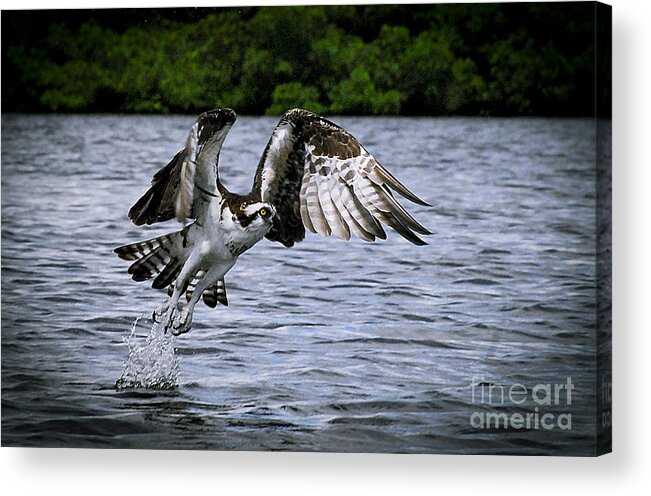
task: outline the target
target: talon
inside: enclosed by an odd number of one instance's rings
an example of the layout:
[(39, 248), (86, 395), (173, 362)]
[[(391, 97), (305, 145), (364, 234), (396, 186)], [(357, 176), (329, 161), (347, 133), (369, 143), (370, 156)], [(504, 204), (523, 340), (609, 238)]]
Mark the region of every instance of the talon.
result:
[(172, 330), (172, 334), (176, 336), (189, 332), (191, 328), (192, 317), (188, 312), (182, 311), (176, 318), (172, 320), (171, 324)]
[[(156, 323), (164, 322), (163, 329), (163, 333), (167, 335), (168, 329), (173, 326), (174, 319), (176, 312), (174, 308), (169, 306), (164, 306), (156, 310), (152, 315)], [(154, 316), (161, 317), (165, 317), (161, 320), (157, 320)]]
[(182, 325), (177, 326), (173, 326), (171, 331), (172, 335), (177, 336), (178, 336), (182, 334), (188, 333), (191, 329), (189, 325), (182, 324)]

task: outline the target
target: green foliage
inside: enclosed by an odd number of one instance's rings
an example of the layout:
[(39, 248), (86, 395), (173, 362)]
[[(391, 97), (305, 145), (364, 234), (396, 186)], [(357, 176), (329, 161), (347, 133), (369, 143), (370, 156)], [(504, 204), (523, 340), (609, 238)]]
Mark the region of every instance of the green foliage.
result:
[(51, 12), (48, 16), (26, 11), (3, 12), (3, 110), (81, 112), (92, 111), (131, 112), (198, 112), (210, 107), (227, 106), (248, 114), (279, 114), (292, 107), (304, 107), (320, 113), (379, 115), (389, 114), (430, 115), (588, 115), (594, 108), (594, 8), (587, 3), (525, 4), (470, 4), (282, 7), (211, 9), (182, 9)]
[(270, 107), (265, 111), (269, 115), (280, 115), (289, 109), (299, 107), (318, 113), (323, 113), (327, 111), (327, 108), (319, 102), (320, 98), (319, 91), (315, 86), (305, 86), (298, 82), (282, 83), (274, 88), (273, 101)]
[(404, 97), (398, 90), (381, 91), (376, 85), (367, 71), (358, 67), (352, 73), (349, 78), (342, 81), (331, 90), (329, 95), (332, 102), (330, 106), (331, 111), (338, 114), (380, 115), (385, 114), (399, 114), (401, 104)]

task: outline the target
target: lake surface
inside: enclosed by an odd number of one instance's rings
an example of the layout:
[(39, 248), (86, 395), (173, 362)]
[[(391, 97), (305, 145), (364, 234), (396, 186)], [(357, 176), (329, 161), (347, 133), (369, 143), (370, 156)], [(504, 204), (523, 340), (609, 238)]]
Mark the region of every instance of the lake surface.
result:
[[(2, 445), (23, 446), (370, 452), (588, 454), (594, 453), (595, 285), (595, 128), (593, 120), (532, 119), (333, 118), (352, 132), (381, 163), (433, 207), (403, 204), (434, 233), (426, 247), (413, 246), (389, 229), (387, 242), (343, 241), (311, 235), (291, 250), (265, 240), (246, 253), (226, 278), (231, 306), (214, 310), (198, 304), (191, 333), (167, 338), (168, 354), (157, 357), (174, 386), (116, 388), (132, 348), (154, 353), (145, 343), (151, 326), (142, 319), (129, 339), (135, 319), (149, 315), (167, 296), (129, 278), (127, 264), (112, 254), (113, 247), (179, 229), (174, 222), (147, 228), (133, 227), (126, 212), (150, 184), (151, 177), (184, 143), (194, 116), (76, 116), (2, 115)], [(232, 192), (248, 192), (261, 153), (278, 119), (242, 116), (227, 138), (220, 162), (221, 179)], [(547, 415), (564, 426), (519, 428), (512, 414)], [(480, 423), (491, 412), (509, 414), (509, 427)], [(551, 405), (536, 402), (555, 386), (560, 395)]]

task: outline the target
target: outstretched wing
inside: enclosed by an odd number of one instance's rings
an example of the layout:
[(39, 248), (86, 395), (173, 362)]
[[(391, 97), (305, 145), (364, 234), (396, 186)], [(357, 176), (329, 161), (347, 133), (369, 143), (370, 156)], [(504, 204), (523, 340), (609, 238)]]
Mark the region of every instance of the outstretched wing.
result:
[(303, 109), (293, 109), (284, 114), (274, 131), (259, 163), (252, 192), (263, 201), (273, 204), (277, 211), (272, 230), (265, 236), (271, 240), (278, 241), (289, 247), (304, 238), (305, 229), (326, 236), (333, 235), (345, 240), (350, 239), (352, 232), (365, 241), (387, 238), (381, 223), (391, 227), (412, 243), (419, 245), (427, 244), (414, 233), (432, 234), (413, 218), (393, 196), (392, 190), (420, 205), (429, 205), (408, 189), (390, 173), (346, 130), (317, 115)]
[(176, 217), (180, 222), (190, 218), (199, 218), (205, 211), (212, 198), (221, 198), (222, 193), (218, 175), (218, 158), (224, 140), (236, 118), (235, 112), (230, 109), (218, 109), (201, 114), (191, 129), (185, 147), (177, 153), (171, 161), (154, 175), (150, 189), (129, 210), (129, 218), (137, 225), (149, 224), (166, 221)]

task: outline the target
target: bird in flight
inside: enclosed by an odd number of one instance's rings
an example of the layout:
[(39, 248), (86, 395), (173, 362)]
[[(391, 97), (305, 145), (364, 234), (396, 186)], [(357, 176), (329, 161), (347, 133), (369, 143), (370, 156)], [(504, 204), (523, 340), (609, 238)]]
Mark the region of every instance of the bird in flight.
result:
[(416, 234), (427, 235), (432, 234), (411, 216), (394, 197), (393, 191), (416, 204), (429, 206), (393, 176), (345, 129), (307, 110), (293, 108), (284, 114), (275, 128), (261, 158), (249, 193), (242, 195), (229, 192), (219, 179), (218, 162), (221, 147), (236, 118), (234, 110), (223, 108), (202, 113), (191, 128), (186, 144), (169, 163), (154, 175), (150, 187), (129, 211), (129, 217), (135, 225), (151, 224), (175, 219), (185, 225), (180, 231), (116, 248), (114, 252), (122, 259), (133, 262), (128, 270), (134, 281), (144, 281), (154, 277), (152, 288), (168, 290), (169, 299), (154, 315), (164, 319), (165, 330), (177, 335), (190, 331), (195, 306), (201, 298), (210, 307), (228, 304), (224, 277), (241, 255), (265, 237), (289, 247), (304, 239), (306, 230), (325, 236), (333, 235), (343, 240), (349, 240), (353, 234), (368, 242), (387, 238), (382, 224), (389, 226), (415, 245), (427, 244)]

